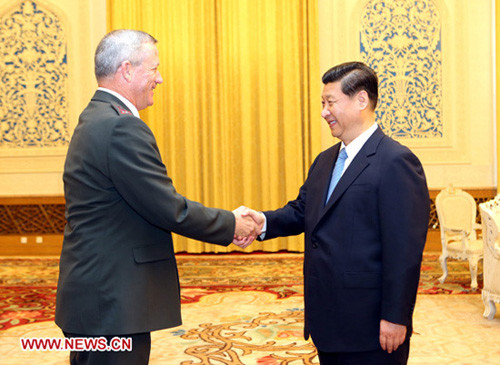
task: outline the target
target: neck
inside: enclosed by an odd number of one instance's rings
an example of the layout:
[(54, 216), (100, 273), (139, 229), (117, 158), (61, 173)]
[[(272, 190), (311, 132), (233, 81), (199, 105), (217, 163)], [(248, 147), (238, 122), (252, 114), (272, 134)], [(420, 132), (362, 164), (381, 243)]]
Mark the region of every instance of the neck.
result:
[(130, 92), (128, 92), (128, 89), (118, 81), (115, 80), (115, 79), (110, 79), (108, 78), (104, 79), (98, 80), (98, 86), (101, 87), (111, 90), (117, 93), (118, 93), (129, 101), (137, 108), (137, 107), (131, 96)]
[(343, 141), (346, 146), (351, 142), (358, 137), (372, 126), (375, 122), (375, 117), (374, 113), (370, 113), (369, 115), (365, 115), (361, 120), (354, 132), (355, 133), (351, 133), (350, 138), (343, 140)]
[(375, 122), (375, 115), (374, 111), (370, 110), (365, 110), (361, 115), (361, 121), (357, 136), (361, 135), (364, 132), (370, 128)]

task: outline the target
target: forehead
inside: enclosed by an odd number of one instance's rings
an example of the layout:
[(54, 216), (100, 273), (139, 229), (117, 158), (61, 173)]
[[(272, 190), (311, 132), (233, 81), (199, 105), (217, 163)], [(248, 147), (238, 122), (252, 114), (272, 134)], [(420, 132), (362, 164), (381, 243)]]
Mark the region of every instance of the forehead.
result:
[(322, 96), (323, 98), (334, 97), (339, 97), (343, 95), (345, 95), (341, 90), (341, 82), (339, 81), (335, 81), (337, 82), (333, 82), (325, 84), (323, 89)]

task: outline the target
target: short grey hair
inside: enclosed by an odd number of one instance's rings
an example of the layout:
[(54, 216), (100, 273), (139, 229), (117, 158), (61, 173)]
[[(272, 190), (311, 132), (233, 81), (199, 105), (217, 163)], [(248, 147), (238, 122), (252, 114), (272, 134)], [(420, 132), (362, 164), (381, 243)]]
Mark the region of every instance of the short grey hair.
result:
[(120, 66), (125, 61), (130, 61), (132, 65), (136, 66), (140, 65), (143, 59), (141, 49), (144, 44), (156, 44), (157, 40), (149, 34), (139, 30), (123, 29), (115, 30), (107, 34), (100, 42), (96, 50), (95, 59), (95, 73), (97, 80), (109, 76), (114, 75)]

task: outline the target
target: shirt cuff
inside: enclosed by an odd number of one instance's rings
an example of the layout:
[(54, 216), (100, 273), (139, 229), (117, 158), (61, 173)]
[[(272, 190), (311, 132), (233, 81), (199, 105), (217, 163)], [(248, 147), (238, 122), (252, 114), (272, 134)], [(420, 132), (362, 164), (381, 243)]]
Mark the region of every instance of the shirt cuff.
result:
[[(263, 240), (264, 240), (266, 234), (267, 228), (267, 219), (265, 215), (264, 216), (264, 222), (261, 233), (259, 236), (260, 239)], [(260, 213), (262, 213), (261, 211)]]

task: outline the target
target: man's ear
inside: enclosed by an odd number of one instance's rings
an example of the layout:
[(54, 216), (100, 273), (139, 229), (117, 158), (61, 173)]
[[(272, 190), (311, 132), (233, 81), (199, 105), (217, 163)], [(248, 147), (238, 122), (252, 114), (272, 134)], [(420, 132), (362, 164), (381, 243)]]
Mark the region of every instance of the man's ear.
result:
[(370, 102), (369, 96), (365, 90), (360, 90), (357, 95), (357, 100), (361, 111), (365, 109), (369, 106)]
[(123, 79), (127, 81), (127, 82), (131, 82), (133, 74), (133, 68), (131, 62), (127, 60), (127, 61), (122, 62), (122, 63), (118, 69), (118, 72), (122, 75)]

